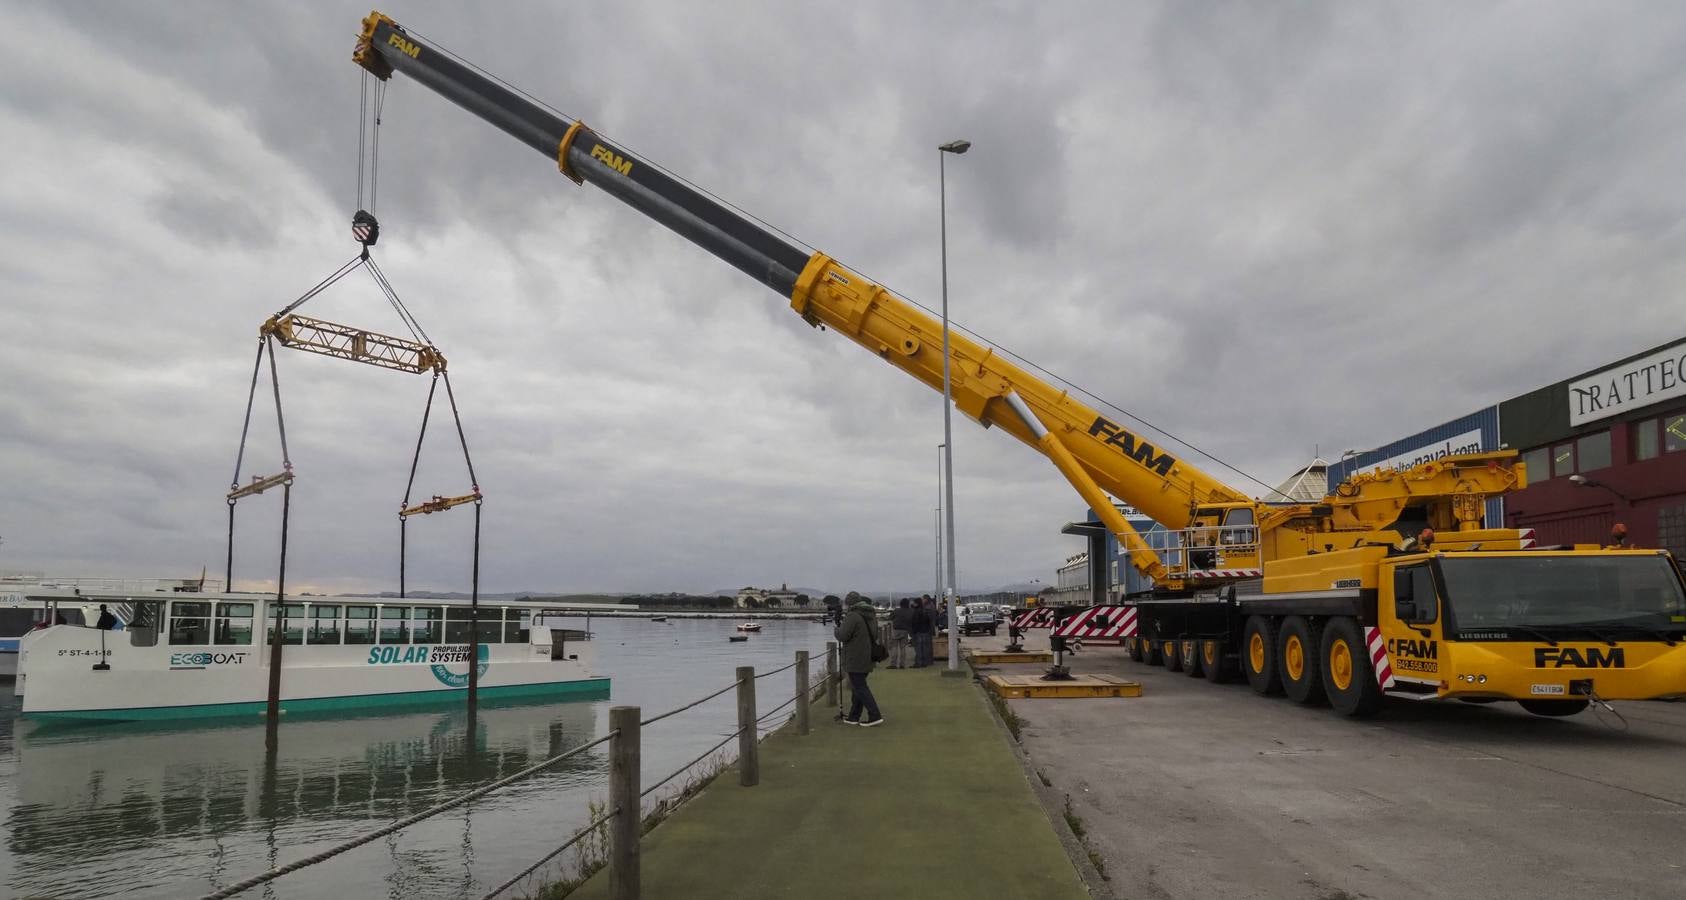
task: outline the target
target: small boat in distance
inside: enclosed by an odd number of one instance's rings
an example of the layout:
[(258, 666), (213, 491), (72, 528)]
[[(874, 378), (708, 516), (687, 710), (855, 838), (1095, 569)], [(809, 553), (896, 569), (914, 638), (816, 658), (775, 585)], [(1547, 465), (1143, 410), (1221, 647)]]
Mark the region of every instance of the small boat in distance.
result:
[(665, 623), (668, 621), (668, 617), (664, 616), (651, 617), (650, 621), (654, 623)]
[(729, 635), (727, 639), (731, 642), (746, 642), (748, 638), (747, 634), (736, 634), (734, 635)]
[(747, 622), (741, 623), (736, 626), (738, 631), (743, 632), (758, 632), (763, 628), (759, 622)]

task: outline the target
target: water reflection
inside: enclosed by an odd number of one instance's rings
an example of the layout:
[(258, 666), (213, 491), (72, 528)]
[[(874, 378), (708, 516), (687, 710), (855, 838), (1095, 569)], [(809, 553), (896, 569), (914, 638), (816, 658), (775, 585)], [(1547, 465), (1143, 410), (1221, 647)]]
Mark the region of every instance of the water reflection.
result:
[[(263, 722), (206, 726), (167, 726), (130, 723), (89, 727), (19, 728), (15, 738), (14, 802), (7, 819), (7, 849), (20, 866), (15, 888), (52, 892), (99, 887), (31, 880), (31, 859), (155, 857), (159, 848), (178, 841), (233, 840), (248, 845), (258, 835), (272, 857), (275, 844), (317, 839), (348, 818), (387, 823), (534, 764), (593, 738), (596, 716), (594, 703), (481, 706), (470, 738), (467, 715), (461, 710), (285, 721), (273, 752), (267, 752)], [(607, 765), (600, 747), (537, 774), (525, 784), (531, 789), (596, 779)], [(449, 876), (433, 869), (446, 860), (422, 853), (395, 870), (431, 880)], [(455, 865), (473, 860), (471, 846)], [(130, 885), (106, 884), (105, 891)]]

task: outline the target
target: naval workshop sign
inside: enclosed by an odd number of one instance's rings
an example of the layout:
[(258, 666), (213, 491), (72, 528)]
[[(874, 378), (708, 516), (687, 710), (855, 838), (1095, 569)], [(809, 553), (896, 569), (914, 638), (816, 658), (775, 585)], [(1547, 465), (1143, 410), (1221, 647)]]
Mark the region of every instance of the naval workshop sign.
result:
[(1686, 341), (1647, 356), (1599, 372), (1573, 382), (1569, 386), (1569, 419), (1571, 427), (1609, 417), (1627, 410), (1686, 395)]

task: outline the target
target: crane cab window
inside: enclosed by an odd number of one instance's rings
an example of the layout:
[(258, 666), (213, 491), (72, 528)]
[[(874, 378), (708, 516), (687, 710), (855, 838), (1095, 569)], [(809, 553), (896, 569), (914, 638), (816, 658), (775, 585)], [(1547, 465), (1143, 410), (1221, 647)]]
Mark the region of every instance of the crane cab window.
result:
[(1223, 523), (1223, 544), (1251, 544), (1256, 542), (1255, 521), (1253, 510), (1249, 508), (1237, 508), (1226, 511)]
[(1428, 564), (1399, 569), (1395, 574), (1395, 590), (1396, 612), (1404, 613), (1403, 607), (1406, 602), (1410, 603), (1413, 610), (1409, 616), (1401, 614), (1399, 618), (1412, 624), (1430, 624), (1438, 620), (1438, 603), (1432, 571)]

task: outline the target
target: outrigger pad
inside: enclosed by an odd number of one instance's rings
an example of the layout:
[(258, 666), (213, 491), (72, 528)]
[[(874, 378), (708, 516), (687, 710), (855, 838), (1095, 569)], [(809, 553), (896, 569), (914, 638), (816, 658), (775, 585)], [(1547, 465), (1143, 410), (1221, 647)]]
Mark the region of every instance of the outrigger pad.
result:
[(375, 216), (365, 210), (359, 209), (354, 215), (352, 222), (352, 231), (355, 239), (366, 247), (375, 245), (378, 240), (380, 228), (378, 221)]

